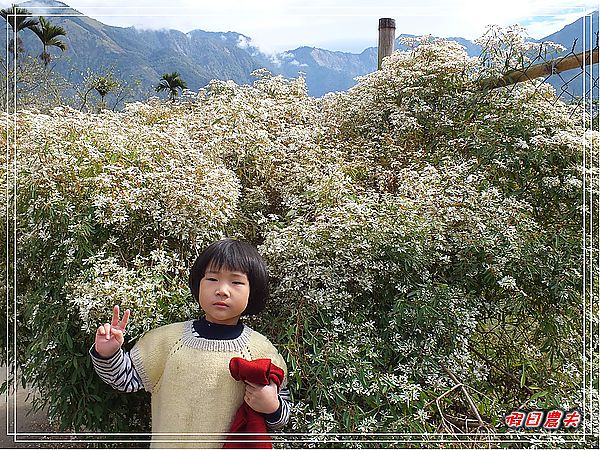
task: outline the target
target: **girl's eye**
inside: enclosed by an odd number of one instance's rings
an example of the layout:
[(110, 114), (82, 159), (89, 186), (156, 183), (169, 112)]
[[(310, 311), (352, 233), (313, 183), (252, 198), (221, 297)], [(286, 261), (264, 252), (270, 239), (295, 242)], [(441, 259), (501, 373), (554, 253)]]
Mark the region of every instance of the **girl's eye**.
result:
[(209, 277), (205, 279), (208, 281), (217, 281), (217, 279), (213, 277)]
[(238, 285), (245, 285), (245, 283), (240, 281), (234, 281), (233, 284)]

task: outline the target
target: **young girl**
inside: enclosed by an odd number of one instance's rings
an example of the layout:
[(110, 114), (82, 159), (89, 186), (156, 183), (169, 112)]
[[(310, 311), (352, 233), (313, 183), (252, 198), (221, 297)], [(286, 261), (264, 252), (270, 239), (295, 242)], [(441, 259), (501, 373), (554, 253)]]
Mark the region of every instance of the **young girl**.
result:
[[(152, 447), (200, 447), (217, 448), (222, 446), (238, 408), (245, 402), (253, 410), (263, 415), (268, 429), (275, 430), (282, 428), (289, 420), (291, 403), (287, 383), (287, 369), (284, 360), (267, 338), (240, 322), (241, 315), (257, 314), (264, 308), (268, 294), (268, 278), (265, 262), (253, 246), (236, 240), (228, 239), (211, 244), (197, 259), (190, 271), (189, 284), (193, 296), (205, 313), (205, 318), (158, 327), (145, 334), (128, 353), (122, 351), (123, 334), (129, 318), (129, 310), (125, 311), (121, 321), (118, 306), (114, 307), (112, 321), (99, 327), (96, 333), (94, 345), (90, 351), (94, 367), (101, 379), (118, 390), (132, 392), (142, 388), (151, 393), (152, 423)], [(235, 380), (229, 372), (229, 362), (234, 356), (250, 360), (268, 358), (286, 374), (280, 388), (273, 382), (264, 386)]]

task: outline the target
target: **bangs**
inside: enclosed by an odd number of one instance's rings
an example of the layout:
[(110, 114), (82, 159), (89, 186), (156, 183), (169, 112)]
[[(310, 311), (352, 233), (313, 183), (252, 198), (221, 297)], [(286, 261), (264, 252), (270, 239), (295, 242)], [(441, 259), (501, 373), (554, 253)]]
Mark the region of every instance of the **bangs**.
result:
[(207, 263), (204, 272), (211, 271), (217, 272), (221, 270), (225, 270), (235, 272), (240, 272), (249, 275), (252, 269), (252, 264), (249, 257), (244, 252), (235, 251), (240, 249), (237, 249), (233, 247), (226, 250), (224, 249), (219, 249), (212, 255), (207, 255)]

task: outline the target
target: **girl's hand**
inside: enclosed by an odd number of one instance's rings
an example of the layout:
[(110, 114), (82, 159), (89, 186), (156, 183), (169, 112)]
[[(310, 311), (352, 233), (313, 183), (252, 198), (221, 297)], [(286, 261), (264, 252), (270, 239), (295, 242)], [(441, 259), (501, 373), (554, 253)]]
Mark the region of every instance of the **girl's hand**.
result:
[(126, 310), (123, 315), (123, 319), (119, 322), (119, 306), (115, 305), (113, 309), (113, 314), (111, 324), (106, 323), (98, 328), (95, 337), (95, 349), (99, 355), (105, 358), (109, 358), (116, 354), (123, 344), (124, 340), (124, 331), (128, 321), (130, 313), (130, 310)]
[(247, 404), (256, 412), (266, 414), (271, 414), (277, 411), (279, 407), (278, 388), (276, 383), (272, 382), (268, 385), (262, 385), (246, 382), (246, 387), (244, 399)]

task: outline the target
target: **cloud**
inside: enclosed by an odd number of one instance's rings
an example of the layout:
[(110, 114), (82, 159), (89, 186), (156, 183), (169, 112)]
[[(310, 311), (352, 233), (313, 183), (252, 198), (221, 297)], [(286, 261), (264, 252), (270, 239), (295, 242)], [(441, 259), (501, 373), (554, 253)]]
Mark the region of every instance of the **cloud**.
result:
[(302, 63), (301, 63), (295, 59), (291, 61), (290, 62), (289, 64), (300, 67), (308, 67), (308, 64)]
[[(162, 0), (129, 0), (126, 7), (121, 0), (65, 0), (71, 7), (107, 24), (125, 27), (133, 26), (150, 29), (174, 28), (185, 33), (195, 29), (217, 32), (235, 31), (251, 38), (251, 45), (266, 53), (271, 54), (304, 46), (359, 52), (370, 46), (376, 46), (378, 37), (378, 18), (389, 17), (396, 19), (396, 34), (430, 34), (442, 37), (462, 37), (473, 39), (481, 35), (489, 24), (504, 26), (527, 22), (531, 36), (539, 38), (557, 31), (588, 11), (598, 9), (598, 0), (579, 0), (575, 8), (573, 0), (505, 0), (498, 2), (475, 0), (375, 0), (368, 2), (362, 0), (255, 0), (251, 2), (241, 2), (237, 0), (171, 0), (166, 7)], [(9, 7), (12, 1), (0, 0), (4, 7)], [(340, 47), (331, 48), (334, 43)]]
[[(49, 5), (49, 1), (37, 1), (28, 1), (25, 8), (35, 16), (46, 15), (50, 15), (59, 12), (59, 8), (63, 8), (66, 2), (58, 2), (53, 5)], [(10, 8), (13, 4), (17, 4), (18, 7), (24, 7), (20, 5), (23, 2), (10, 1), (6, 1), (2, 0), (0, 3), (0, 8), (5, 9)]]
[(289, 60), (294, 58), (294, 54), (287, 52), (283, 52), (279, 53), (273, 52), (271, 53), (267, 53), (268, 56), (271, 62), (278, 67), (282, 67), (280, 66), (286, 61), (284, 60)]
[(252, 45), (251, 43), (253, 41), (249, 38), (245, 36), (241, 35), (238, 36), (238, 42), (237, 40), (236, 46), (242, 49), (247, 49), (253, 46)]

